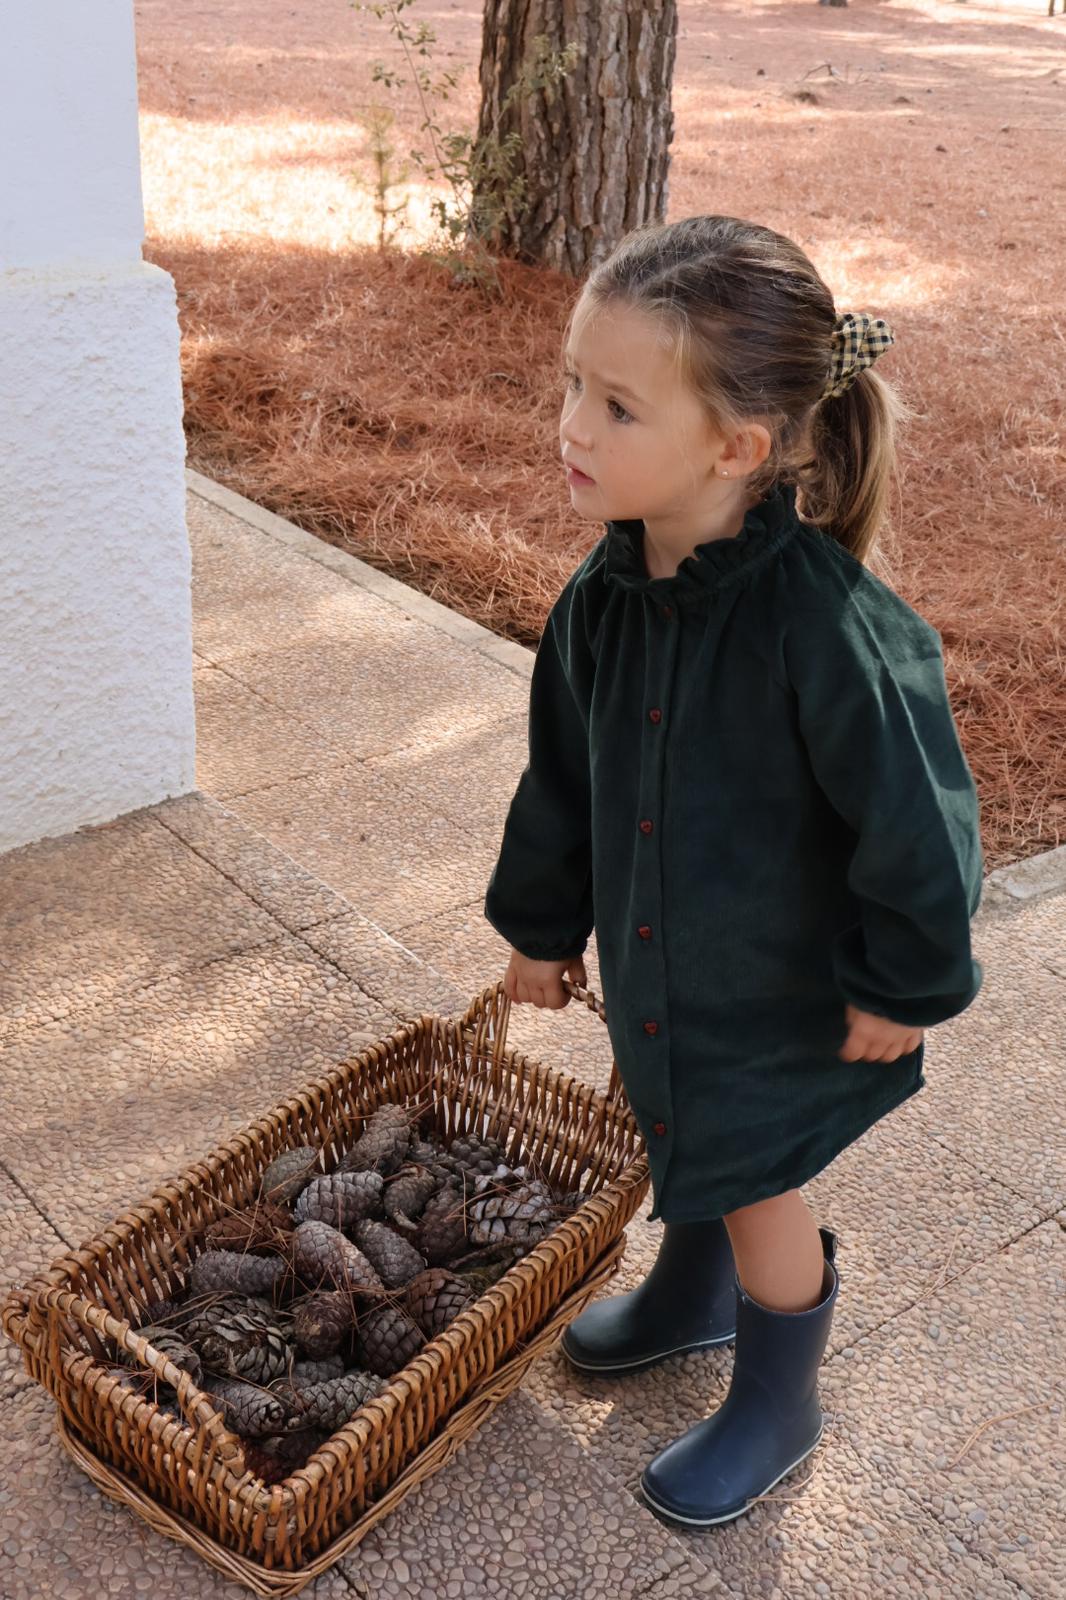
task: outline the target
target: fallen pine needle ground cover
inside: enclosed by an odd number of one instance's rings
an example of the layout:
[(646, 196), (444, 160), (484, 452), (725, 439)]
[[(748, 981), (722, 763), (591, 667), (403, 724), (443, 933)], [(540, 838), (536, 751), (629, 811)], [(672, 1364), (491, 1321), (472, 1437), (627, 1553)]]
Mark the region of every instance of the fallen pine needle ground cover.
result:
[[(1058, 315), (1066, 226), (1061, 134), (1066, 122), (1066, 16), (1047, 17), (1045, 0), (854, 0), (844, 9), (807, 0), (682, 1), (674, 86), (675, 127), (668, 218), (713, 211), (752, 218), (796, 237), (831, 286), (838, 306), (886, 316), (898, 337), (882, 366), (916, 413), (903, 434), (896, 506), (872, 566), (940, 631), (959, 734), (980, 790), (987, 869), (1052, 848), (1066, 839), (1066, 384), (1066, 321)], [(373, 105), (391, 108), (397, 162), (425, 144), (417, 96), (370, 81), (374, 58), (409, 76), (387, 26), (337, 0), (224, 0), (207, 11), (139, 0), (136, 6), (147, 257), (173, 274), (178, 292), (189, 465), (508, 637), (534, 645), (560, 586), (603, 530), (572, 512), (558, 449), (561, 332), (578, 283), (558, 273), (503, 262), (501, 300), (461, 285), (420, 251), (431, 239), (430, 194), (415, 174), (390, 198), (409, 197), (407, 220), (389, 251), (377, 251), (368, 124)], [(437, 35), (433, 63), (460, 73), (459, 85), (436, 115), (448, 130), (476, 126), (481, 4), (465, 0), (424, 13)]]

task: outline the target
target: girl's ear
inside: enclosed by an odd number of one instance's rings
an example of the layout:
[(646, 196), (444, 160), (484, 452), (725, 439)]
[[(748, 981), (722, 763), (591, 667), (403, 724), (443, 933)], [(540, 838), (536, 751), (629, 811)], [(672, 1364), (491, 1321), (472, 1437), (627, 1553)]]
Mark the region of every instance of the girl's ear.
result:
[(769, 456), (772, 444), (772, 437), (767, 427), (758, 421), (747, 425), (734, 436), (731, 447), (727, 447), (719, 459), (719, 470), (725, 472), (731, 477), (744, 476), (756, 470)]

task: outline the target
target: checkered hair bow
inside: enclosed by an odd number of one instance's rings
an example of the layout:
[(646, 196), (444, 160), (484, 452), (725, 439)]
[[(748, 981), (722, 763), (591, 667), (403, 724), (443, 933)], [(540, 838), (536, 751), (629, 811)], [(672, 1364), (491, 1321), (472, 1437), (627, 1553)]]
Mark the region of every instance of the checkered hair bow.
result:
[(881, 318), (874, 318), (866, 313), (844, 312), (837, 315), (831, 342), (831, 369), (821, 396), (822, 400), (841, 394), (853, 383), (861, 371), (869, 367), (895, 340), (889, 324)]

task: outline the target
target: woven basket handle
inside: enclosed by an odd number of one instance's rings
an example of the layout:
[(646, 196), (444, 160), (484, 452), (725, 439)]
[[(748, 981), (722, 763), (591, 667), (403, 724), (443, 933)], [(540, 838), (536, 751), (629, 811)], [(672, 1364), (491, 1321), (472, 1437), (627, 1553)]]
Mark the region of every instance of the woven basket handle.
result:
[[(505, 993), (502, 978), (476, 996), (462, 1019), (463, 1029), (473, 1029), (475, 1036), (475, 1048), (491, 1057), (495, 1066), (499, 1067), (507, 1042), (507, 1035), (512, 1003)], [(582, 1003), (606, 1024), (605, 1007), (592, 990), (582, 987), (562, 976), (562, 985), (572, 998)], [(616, 1060), (612, 1057), (611, 1073), (607, 1094), (608, 1100), (625, 1099), (625, 1094)]]
[(158, 1351), (128, 1323), (66, 1290), (49, 1289), (33, 1297), (34, 1308), (46, 1314), (50, 1337), (58, 1340), (61, 1330), (61, 1317), (69, 1318), (91, 1333), (108, 1337), (124, 1348), (161, 1380), (174, 1388), (184, 1417), (193, 1429), (202, 1429), (216, 1445), (220, 1458), (235, 1462), (243, 1458), (240, 1440), (226, 1428), (213, 1402), (197, 1386), (191, 1376)]

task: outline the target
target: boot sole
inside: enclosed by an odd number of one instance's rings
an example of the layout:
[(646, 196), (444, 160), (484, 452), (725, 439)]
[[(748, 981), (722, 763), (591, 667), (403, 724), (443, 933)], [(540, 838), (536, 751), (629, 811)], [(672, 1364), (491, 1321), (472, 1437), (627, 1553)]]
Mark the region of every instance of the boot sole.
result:
[(734, 1520), (745, 1513), (764, 1495), (806, 1459), (815, 1449), (823, 1436), (824, 1421), (816, 1439), (787, 1467), (757, 1495), (748, 1500), (745, 1505), (718, 1517), (704, 1518), (688, 1517), (667, 1508), (652, 1496), (641, 1481), (640, 1492), (649, 1507), (664, 1517), (689, 1527), (710, 1527)]
[(714, 1339), (680, 1346), (626, 1363), (600, 1364), (582, 1362), (573, 1357), (566, 1348), (565, 1343), (561, 1344), (562, 1352), (569, 1363), (578, 1370), (592, 1374), (603, 1375), (621, 1374), (650, 1368), (673, 1356), (699, 1350), (718, 1347), (732, 1342), (735, 1338), (735, 1329), (728, 1334)]

